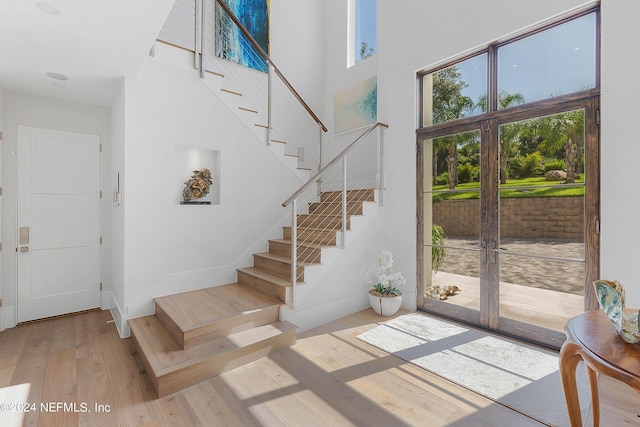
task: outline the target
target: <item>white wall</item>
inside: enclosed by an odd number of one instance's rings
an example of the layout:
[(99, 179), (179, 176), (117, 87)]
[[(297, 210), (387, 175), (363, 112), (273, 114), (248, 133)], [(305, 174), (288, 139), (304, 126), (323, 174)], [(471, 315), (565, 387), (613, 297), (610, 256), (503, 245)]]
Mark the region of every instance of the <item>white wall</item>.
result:
[(640, 307), (640, 283), (637, 270), (640, 236), (640, 224), (638, 220), (638, 202), (637, 193), (638, 171), (640, 124), (640, 87), (637, 82), (640, 71), (640, 58), (635, 54), (640, 33), (636, 20), (640, 13), (640, 3), (635, 1), (602, 0), (602, 37), (601, 152), (601, 278), (620, 280), (627, 290), (628, 307)]
[[(18, 140), (17, 133), (18, 125), (29, 126), (99, 135), (103, 146), (108, 147), (110, 142), (110, 112), (106, 108), (63, 101), (8, 91), (4, 92), (3, 135), (3, 152), (2, 173), (3, 177), (2, 234), (3, 247), (12, 249), (16, 247), (17, 207), (17, 160)], [(13, 327), (16, 322), (17, 287), (16, 254), (15, 250), (2, 250), (2, 296), (5, 327)], [(102, 223), (103, 231), (109, 232), (110, 214), (107, 196), (102, 203)], [(103, 171), (109, 170), (109, 158), (103, 156)], [(103, 250), (103, 266), (108, 266), (108, 253)]]
[(323, 69), (323, 3), (316, 0), (270, 0), (270, 56), (276, 65), (317, 115), (324, 123), (325, 119), (323, 112), (323, 87), (322, 83)]
[(297, 325), (300, 332), (366, 308), (370, 306), (367, 294), (368, 288), (364, 281), (364, 273), (367, 267), (374, 264), (377, 260), (378, 250), (382, 245), (383, 234), (379, 232), (383, 227), (384, 208), (379, 207), (377, 203), (365, 203), (362, 217), (351, 217), (351, 230), (347, 232), (346, 250), (338, 247), (322, 249), (322, 264), (305, 268), (305, 283), (297, 285), (294, 311), (283, 308), (283, 318)]
[[(279, 204), (300, 185), (300, 181), (270, 149), (261, 141), (205, 86), (187, 58), (184, 63), (166, 64), (158, 49), (155, 58), (148, 58), (137, 76), (126, 79), (124, 99), (124, 189), (122, 206), (114, 209), (123, 211), (123, 230), (114, 230), (114, 240), (124, 236), (123, 296), (119, 289), (113, 293), (124, 319), (153, 313), (153, 297), (235, 281), (237, 267), (252, 265), (252, 252), (267, 250), (267, 236), (281, 236), (280, 220), (289, 212)], [(186, 181), (190, 176), (176, 177), (174, 153), (176, 144), (219, 151), (220, 169), (220, 204), (207, 206), (183, 206), (176, 203), (173, 184), (177, 178)]]
[(122, 332), (122, 328), (125, 296), (124, 273), (124, 260), (125, 256), (124, 247), (125, 232), (124, 221), (124, 205), (112, 202), (116, 176), (119, 175), (120, 201), (124, 198), (125, 180), (124, 168), (125, 164), (124, 156), (125, 136), (125, 84), (123, 80), (111, 110), (111, 144), (109, 151), (112, 166), (107, 170), (104, 188), (111, 215), (111, 233), (106, 236), (106, 241), (111, 248), (111, 265), (103, 266), (103, 270), (109, 270), (111, 282), (107, 282), (105, 293), (109, 300), (105, 302), (112, 312), (117, 327)]
[[(3, 104), (3, 99), (4, 91), (0, 88), (0, 134), (3, 130), (3, 113), (4, 109)], [(2, 243), (2, 202), (3, 198), (0, 194), (0, 243)], [(4, 320), (2, 304), (0, 304), (0, 331), (4, 330)], [(0, 258), (0, 301), (2, 301), (2, 263)], [(0, 167), (3, 163), (2, 164), (3, 145), (2, 138), (0, 138)], [(2, 168), (0, 168), (0, 188), (2, 188)], [(1, 257), (1, 251), (0, 254)]]
[[(408, 308), (416, 307), (416, 171), (415, 167), (416, 91), (416, 71), (490, 42), (584, 3), (579, 0), (551, 0), (520, 2), (508, 0), (494, 0), (479, 2), (463, 0), (440, 1), (406, 0), (400, 1), (378, 0), (378, 54), (351, 67), (346, 69), (347, 2), (340, 0), (327, 0), (325, 4), (325, 115), (332, 115), (332, 98), (334, 93), (376, 74), (378, 78), (378, 120), (390, 125), (385, 133), (386, 175), (384, 243), (395, 255), (396, 269), (408, 277), (403, 305)], [(347, 141), (337, 138), (329, 141), (335, 151)]]

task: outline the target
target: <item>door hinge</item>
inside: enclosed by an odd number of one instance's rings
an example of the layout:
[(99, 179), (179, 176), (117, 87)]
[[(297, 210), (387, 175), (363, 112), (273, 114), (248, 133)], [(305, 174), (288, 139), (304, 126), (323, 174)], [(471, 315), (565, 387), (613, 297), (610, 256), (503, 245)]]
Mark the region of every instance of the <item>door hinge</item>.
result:
[(0, 253), (2, 250), (2, 243), (0, 243)]
[(101, 235), (99, 241), (100, 241), (100, 245), (104, 244), (103, 243), (103, 239)]
[(601, 124), (601, 113), (599, 107), (596, 111), (596, 124), (599, 125)]
[(101, 281), (99, 285), (99, 290), (102, 291), (103, 289), (103, 284)]
[(599, 235), (600, 235), (600, 220), (598, 220), (600, 219), (596, 220), (596, 234)]
[(100, 199), (104, 198), (103, 197), (103, 192), (104, 191), (100, 190)]
[(0, 196), (2, 196), (2, 187), (0, 187)]
[(101, 143), (99, 146), (99, 152), (102, 153), (103, 151), (103, 146)]

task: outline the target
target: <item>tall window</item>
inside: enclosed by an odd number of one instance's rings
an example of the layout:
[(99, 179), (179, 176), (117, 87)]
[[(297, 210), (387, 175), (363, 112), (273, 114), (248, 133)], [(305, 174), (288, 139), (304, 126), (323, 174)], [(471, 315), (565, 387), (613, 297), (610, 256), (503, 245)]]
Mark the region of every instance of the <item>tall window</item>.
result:
[(353, 65), (377, 53), (377, 0), (351, 0), (350, 5), (350, 37), (350, 51), (349, 65)]

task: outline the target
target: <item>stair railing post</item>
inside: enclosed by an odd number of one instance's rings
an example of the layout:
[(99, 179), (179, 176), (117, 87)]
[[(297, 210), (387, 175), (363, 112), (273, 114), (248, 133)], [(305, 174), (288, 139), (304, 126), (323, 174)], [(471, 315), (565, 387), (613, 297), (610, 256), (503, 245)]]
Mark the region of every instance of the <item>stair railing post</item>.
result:
[(295, 291), (297, 279), (297, 198), (292, 201), (292, 214), (291, 237), (291, 278), (292, 284), (289, 305), (291, 310), (294, 310), (295, 306)]
[(378, 172), (377, 184), (378, 190), (378, 203), (380, 207), (384, 206), (383, 199), (385, 183), (384, 168), (384, 129), (379, 126), (378, 131), (379, 138), (378, 139), (378, 166), (377, 164)]
[(267, 146), (270, 146), (271, 137), (272, 121), (272, 88), (273, 70), (273, 66), (271, 62), (267, 60), (268, 70), (268, 85), (267, 112), (268, 116), (267, 121), (267, 130), (266, 134), (267, 138)]
[[(318, 124), (319, 134), (319, 146), (318, 150), (317, 169), (317, 173), (321, 172), (322, 166), (323, 144), (323, 133), (324, 133), (323, 129), (322, 124)], [(317, 181), (317, 196), (320, 196), (322, 193), (322, 179), (320, 176)]]
[(201, 79), (205, 79), (205, 66), (204, 62), (205, 46), (205, 27), (206, 23), (205, 16), (205, 0), (196, 0), (195, 5), (195, 37), (194, 68), (199, 70), (199, 75)]
[(343, 173), (342, 196), (342, 232), (341, 247), (343, 250), (346, 246), (347, 217), (347, 158), (346, 154), (343, 158)]

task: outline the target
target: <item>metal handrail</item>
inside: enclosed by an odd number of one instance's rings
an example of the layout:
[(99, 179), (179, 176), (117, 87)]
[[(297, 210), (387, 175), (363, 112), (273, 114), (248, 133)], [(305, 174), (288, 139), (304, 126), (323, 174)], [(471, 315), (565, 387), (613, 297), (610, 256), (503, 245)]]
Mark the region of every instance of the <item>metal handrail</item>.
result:
[[(341, 241), (333, 243), (344, 249), (347, 241), (346, 236), (351, 216), (358, 215), (350, 211), (349, 202), (355, 203), (356, 210), (358, 202), (369, 201), (370, 190), (378, 189), (378, 205), (383, 206), (382, 190), (384, 189), (384, 141), (382, 129), (389, 128), (387, 124), (379, 122), (368, 128), (325, 166), (282, 203), (283, 207), (289, 207), (291, 211), (290, 247), (291, 283), (289, 298), (289, 308), (294, 311), (296, 303), (296, 289), (299, 277), (298, 266), (304, 266), (307, 262), (311, 264), (316, 262), (317, 251), (313, 248), (326, 246), (326, 238), (331, 238), (331, 232), (328, 236), (324, 231), (340, 232)], [(361, 142), (378, 129), (375, 185), (366, 175), (373, 171), (364, 172), (369, 162), (365, 150), (369, 147)], [(298, 227), (302, 223), (301, 233), (306, 233), (299, 253), (298, 248)], [(322, 206), (324, 185), (331, 194), (326, 205)], [(356, 160), (355, 165), (347, 167), (347, 158)], [(315, 183), (318, 188), (311, 188)], [(369, 181), (373, 186), (367, 186)]]
[(286, 86), (320, 127), (325, 132), (329, 131), (318, 117), (291, 84), (273, 62), (267, 54), (252, 36), (231, 10), (224, 2), (223, 0), (216, 0), (216, 3), (225, 11), (256, 50), (273, 69), (275, 73), (279, 76)]
[(342, 159), (353, 149), (358, 145), (370, 134), (379, 127), (388, 128), (387, 124), (381, 122), (377, 122), (366, 130), (355, 140), (331, 161), (321, 169), (281, 204), (283, 207), (287, 207), (309, 187), (321, 177), (326, 170), (330, 168)]

